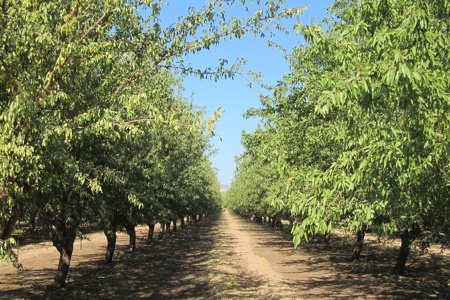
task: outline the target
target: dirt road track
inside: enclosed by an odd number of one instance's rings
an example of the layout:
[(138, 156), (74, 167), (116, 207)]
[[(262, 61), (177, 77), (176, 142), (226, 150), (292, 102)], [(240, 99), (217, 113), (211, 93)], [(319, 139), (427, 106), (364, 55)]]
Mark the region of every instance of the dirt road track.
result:
[[(380, 257), (377, 245), (369, 246), (369, 254), (359, 262), (349, 261), (344, 250), (348, 245), (348, 239), (333, 237), (331, 246), (324, 247), (321, 243), (311, 243), (301, 250), (293, 250), (289, 236), (243, 219), (231, 212), (224, 211), (174, 234), (163, 240), (148, 246), (142, 239), (135, 253), (126, 253), (126, 235), (120, 234), (118, 241), (118, 251), (115, 264), (104, 265), (102, 261), (106, 241), (102, 233), (89, 234), (89, 241), (77, 242), (68, 289), (61, 291), (54, 290), (51, 284), (58, 257), (56, 250), (48, 243), (27, 246), (20, 250), (20, 260), (29, 270), (18, 272), (7, 266), (0, 264), (0, 298), (5, 299), (219, 299), (346, 299), (350, 298), (373, 299), (404, 299), (443, 298), (446, 278), (450, 277), (450, 259), (448, 252), (415, 259), (414, 263), (408, 267), (411, 273), (403, 278), (390, 275), (395, 249), (389, 250)], [(143, 239), (147, 229), (140, 227), (137, 235)]]

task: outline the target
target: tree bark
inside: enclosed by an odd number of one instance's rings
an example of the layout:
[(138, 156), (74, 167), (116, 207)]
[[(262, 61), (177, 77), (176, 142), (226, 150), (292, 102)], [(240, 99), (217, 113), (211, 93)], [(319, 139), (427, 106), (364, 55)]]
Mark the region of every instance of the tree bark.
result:
[(274, 218), (271, 218), (270, 222), (270, 226), (273, 228), (275, 228), (276, 222)]
[(69, 271), (73, 250), (73, 246), (76, 235), (76, 231), (74, 229), (70, 229), (63, 226), (58, 232), (58, 237), (53, 239), (53, 244), (57, 249), (60, 254), (60, 256), (57, 273), (56, 274), (54, 280), (55, 285), (60, 288), (65, 286), (66, 281)]
[(275, 227), (282, 229), (283, 227), (283, 225), (280, 219), (277, 219), (275, 223)]
[(364, 243), (365, 234), (367, 227), (366, 225), (362, 225), (360, 229), (357, 232), (356, 237), (356, 241), (353, 250), (352, 254), (351, 259), (355, 259), (359, 260), (360, 258)]
[(108, 228), (106, 228), (104, 232), (107, 239), (107, 250), (105, 256), (105, 262), (107, 263), (111, 263), (113, 259), (114, 252), (115, 250), (117, 237), (116, 232), (116, 227), (112, 226)]
[(29, 219), (30, 227), (30, 232), (32, 237), (35, 238), (37, 237), (36, 222), (37, 213), (35, 212), (31, 213), (30, 214), (30, 221)]
[(160, 231), (158, 235), (158, 239), (161, 240), (163, 239), (165, 232), (165, 224), (164, 222), (160, 222)]
[[(20, 206), (16, 200), (12, 209), (12, 213), (10, 217), (0, 221), (0, 239), (2, 240), (6, 240), (11, 237), (12, 233), (14, 232), (15, 226), (17, 222), (20, 215)], [(7, 195), (6, 198), (7, 200)]]
[(172, 221), (173, 225), (173, 232), (176, 232), (177, 230), (177, 220), (174, 220)]
[(170, 233), (171, 231), (170, 227), (171, 228), (170, 226), (171, 222), (169, 221), (167, 222), (166, 223), (166, 233)]
[(185, 226), (185, 220), (183, 216), (181, 219), (180, 227), (182, 230)]
[(406, 262), (410, 252), (411, 246), (411, 244), (413, 240), (413, 234), (407, 229), (408, 230), (403, 231), (401, 235), (400, 234), (401, 240), (401, 244), (398, 255), (396, 264), (394, 270), (394, 274), (402, 275), (404, 274)]
[(134, 252), (136, 248), (136, 238), (135, 225), (133, 224), (128, 224), (124, 227), (126, 227), (127, 234), (129, 235), (129, 252)]
[(149, 228), (147, 236), (147, 240), (148, 242), (152, 242), (153, 241), (153, 237), (155, 228), (155, 224), (153, 223), (149, 223), (148, 226)]

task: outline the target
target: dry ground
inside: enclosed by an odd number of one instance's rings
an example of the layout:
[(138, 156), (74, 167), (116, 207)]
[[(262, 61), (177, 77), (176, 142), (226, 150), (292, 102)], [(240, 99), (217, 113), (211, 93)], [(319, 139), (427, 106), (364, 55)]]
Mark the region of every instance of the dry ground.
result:
[(397, 250), (393, 245), (370, 240), (360, 261), (348, 260), (351, 238), (333, 235), (329, 246), (314, 241), (294, 251), (288, 234), (272, 230), (265, 226), (255, 224), (228, 211), (224, 211), (150, 245), (144, 242), (146, 228), (138, 227), (138, 235), (141, 239), (136, 253), (126, 253), (127, 236), (120, 233), (118, 240), (118, 250), (115, 263), (106, 265), (102, 262), (106, 241), (102, 232), (88, 235), (89, 240), (76, 243), (68, 287), (63, 290), (55, 290), (51, 285), (58, 258), (56, 250), (47, 242), (20, 247), (19, 257), (26, 270), (17, 271), (6, 265), (0, 263), (0, 299), (203, 299), (426, 299), (445, 299), (447, 280), (450, 276), (450, 253), (434, 249), (423, 257), (414, 252), (408, 264), (406, 276), (399, 277), (390, 274)]

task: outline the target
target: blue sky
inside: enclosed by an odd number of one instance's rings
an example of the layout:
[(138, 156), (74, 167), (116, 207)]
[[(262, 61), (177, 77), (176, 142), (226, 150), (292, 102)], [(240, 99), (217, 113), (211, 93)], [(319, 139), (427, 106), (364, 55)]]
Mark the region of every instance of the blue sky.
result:
[[(243, 148), (240, 142), (242, 131), (250, 132), (256, 128), (258, 120), (254, 119), (244, 119), (243, 115), (249, 107), (259, 107), (259, 95), (268, 92), (255, 84), (250, 89), (245, 79), (239, 76), (233, 80), (229, 79), (216, 82), (212, 80), (200, 79), (188, 76), (184, 81), (185, 90), (182, 94), (189, 99), (196, 105), (204, 107), (210, 115), (220, 107), (224, 112), (216, 127), (216, 135), (212, 140), (212, 144), (217, 151), (212, 159), (222, 185), (229, 185), (234, 175), (235, 169), (235, 157), (243, 152)], [(267, 39), (257, 38), (249, 35), (240, 40), (225, 41), (207, 51), (203, 51), (197, 54), (188, 56), (185, 60), (195, 66), (204, 67), (216, 65), (219, 58), (226, 58), (230, 62), (234, 62), (238, 57), (247, 60), (246, 69), (251, 71), (260, 72), (264, 75), (263, 82), (273, 84), (282, 79), (283, 75), (289, 72), (289, 65), (280, 51), (267, 45)], [(312, 20), (318, 21), (326, 16), (326, 9), (331, 5), (332, 1), (299, 0), (299, 1), (286, 1), (286, 7), (307, 7), (306, 13), (301, 17), (302, 22), (308, 23)], [(178, 16), (186, 15), (189, 6), (201, 6), (205, 1), (170, 1), (161, 17), (171, 19)], [(293, 33), (294, 21), (284, 21), (284, 26), (292, 32), (287, 36), (281, 33), (271, 39), (289, 50), (303, 42), (301, 38)], [(163, 20), (164, 23), (170, 20)]]

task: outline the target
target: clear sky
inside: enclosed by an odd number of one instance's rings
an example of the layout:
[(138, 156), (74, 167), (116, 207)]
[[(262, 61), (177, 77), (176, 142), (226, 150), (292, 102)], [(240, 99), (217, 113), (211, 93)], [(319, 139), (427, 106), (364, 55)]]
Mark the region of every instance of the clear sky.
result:
[[(229, 185), (233, 178), (235, 170), (235, 157), (243, 152), (243, 148), (240, 142), (242, 131), (250, 132), (256, 128), (258, 120), (254, 119), (244, 119), (243, 115), (249, 108), (259, 106), (259, 94), (268, 92), (255, 84), (251, 88), (247, 87), (247, 81), (239, 76), (233, 80), (229, 79), (216, 82), (214, 80), (198, 79), (194, 77), (187, 77), (184, 82), (185, 91), (182, 93), (196, 105), (203, 106), (211, 114), (220, 107), (225, 111), (216, 128), (216, 136), (212, 139), (212, 143), (217, 150), (216, 154), (212, 157), (212, 161), (218, 173), (219, 179), (222, 185)], [(188, 56), (186, 60), (195, 66), (204, 67), (216, 65), (219, 58), (227, 58), (229, 62), (234, 62), (238, 57), (247, 60), (246, 70), (264, 73), (264, 83), (273, 84), (282, 79), (283, 75), (289, 72), (289, 65), (280, 51), (267, 46), (267, 39), (254, 38), (251, 34), (240, 40), (225, 41), (207, 51)], [(286, 7), (307, 7), (306, 13), (301, 17), (302, 23), (308, 23), (312, 20), (318, 21), (326, 16), (326, 9), (332, 4), (331, 0), (322, 1), (318, 0), (303, 0), (293, 1), (286, 1)], [(172, 18), (176, 16), (186, 15), (189, 6), (199, 7), (206, 2), (201, 0), (193, 1), (169, 1), (161, 18)], [(292, 32), (287, 36), (281, 33), (272, 39), (289, 50), (303, 42), (301, 38), (293, 33), (293, 21), (287, 21), (283, 24)]]

